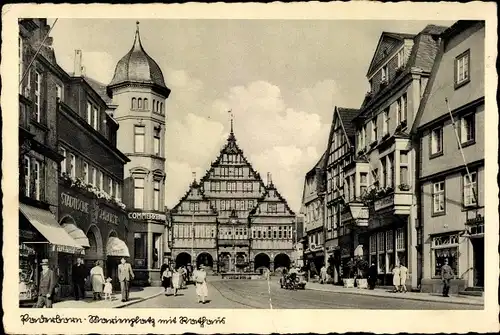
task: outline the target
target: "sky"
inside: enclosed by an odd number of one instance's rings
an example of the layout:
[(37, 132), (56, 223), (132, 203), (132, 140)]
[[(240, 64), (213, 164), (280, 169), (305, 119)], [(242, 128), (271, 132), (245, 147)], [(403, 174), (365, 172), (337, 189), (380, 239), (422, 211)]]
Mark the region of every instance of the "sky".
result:
[[(227, 139), (230, 127), (228, 109), (234, 113), (234, 131), (239, 145), (255, 169), (264, 177), (270, 171), (274, 183), (296, 214), (300, 210), (305, 173), (315, 165), (325, 150), (334, 106), (358, 108), (368, 88), (366, 73), (382, 31), (417, 33), (428, 24), (450, 25), (454, 22), (432, 21), (304, 20), (226, 20), (150, 19), (140, 21), (141, 41), (146, 52), (159, 64), (171, 93), (166, 104), (167, 119), (166, 132), (166, 205), (172, 208), (187, 191), (194, 171), (198, 179), (203, 176)], [(136, 19), (59, 19), (51, 32), (56, 57), (60, 66), (68, 72), (73, 72), (74, 49), (82, 50), (86, 75), (106, 84), (111, 81), (116, 64), (132, 47), (136, 25)]]

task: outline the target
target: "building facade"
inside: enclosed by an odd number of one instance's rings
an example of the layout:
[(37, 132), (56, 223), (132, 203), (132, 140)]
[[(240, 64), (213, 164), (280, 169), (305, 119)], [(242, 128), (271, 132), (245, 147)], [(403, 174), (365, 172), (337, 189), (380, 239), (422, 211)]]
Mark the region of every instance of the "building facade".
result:
[(324, 153), (320, 159), (310, 171), (306, 174), (305, 178), (302, 201), (302, 213), (304, 216), (305, 244), (304, 249), (304, 260), (308, 269), (313, 273), (318, 273), (322, 266), (326, 264), (325, 259), (325, 188), (325, 171), (326, 153)]
[(253, 168), (236, 142), (231, 123), (231, 131), (226, 143), (218, 156), (199, 182), (193, 181), (188, 191), (172, 209), (170, 213), (172, 232), (172, 254), (177, 266), (190, 264), (195, 265), (203, 264), (218, 272), (251, 272), (265, 268), (272, 269), (289, 266), (293, 248), (293, 231), (295, 223), (295, 215), (289, 208), (285, 199), (278, 193), (269, 176), (267, 186), (262, 180), (260, 176)]
[[(342, 276), (348, 274), (347, 265), (348, 261), (353, 257), (354, 247), (354, 232), (356, 228), (367, 224), (367, 212), (360, 212), (361, 204), (357, 206), (355, 194), (359, 194), (360, 181), (364, 176), (356, 173), (355, 169), (351, 169), (354, 163), (355, 128), (352, 121), (357, 115), (359, 111), (355, 109), (335, 107), (330, 132), (327, 152), (326, 171), (327, 185), (326, 192), (326, 241), (325, 245), (329, 264), (334, 266), (333, 279), (336, 284)], [(351, 207), (346, 207), (345, 203), (350, 203)], [(346, 171), (351, 172), (346, 176)]]
[[(417, 173), (420, 188), (419, 207), (423, 228), (419, 243), (423, 255), (421, 291), (430, 292), (437, 292), (441, 291), (440, 269), (444, 261), (448, 260), (456, 275), (456, 279), (452, 281), (452, 292), (457, 292), (466, 288), (484, 288), (484, 187), (485, 183), (484, 154), (484, 75), (485, 23), (478, 21), (458, 21), (442, 35), (439, 53), (414, 126), (419, 157)], [(460, 153), (462, 148), (465, 160)]]
[(165, 170), (165, 137), (166, 103), (170, 90), (165, 84), (162, 72), (157, 63), (147, 54), (142, 45), (139, 30), (138, 22), (132, 49), (117, 63), (113, 79), (107, 87), (107, 91), (112, 98), (112, 103), (115, 107), (113, 116), (120, 125), (117, 136), (118, 147), (131, 161), (125, 165), (123, 201), (129, 210), (128, 215), (132, 237), (130, 247), (133, 268), (136, 274), (136, 283), (145, 283), (160, 284), (160, 269), (162, 257), (169, 255), (165, 209), (164, 205), (166, 175)]
[[(50, 37), (46, 37), (50, 29), (46, 19), (20, 19), (19, 24), (19, 180), (19, 274), (21, 284), (32, 282), (37, 286), (41, 269), (39, 266), (41, 259), (48, 258), (52, 269), (59, 275), (59, 257), (81, 255), (84, 249), (58, 221), (58, 167), (63, 158), (58, 152), (57, 106), (63, 82), (68, 75), (57, 65)], [(28, 291), (20, 292), (20, 300), (28, 300), (33, 298)]]
[(415, 184), (415, 151), (411, 144), (409, 133), (425, 89), (438, 48), (437, 38), (446, 28), (430, 25), (416, 35), (383, 32), (381, 36), (367, 73), (371, 89), (367, 94), (358, 115), (354, 120), (356, 127), (356, 164), (345, 173), (349, 176), (354, 168), (359, 185), (359, 194), (355, 194), (355, 198), (361, 198), (364, 205), (361, 210), (369, 212), (368, 226), (356, 235), (353, 247), (363, 254), (367, 261), (376, 263), (381, 283), (386, 284), (392, 283), (392, 268), (398, 264), (405, 264), (409, 270), (407, 286), (418, 288), (417, 271), (422, 256), (414, 247), (417, 241), (417, 214)]

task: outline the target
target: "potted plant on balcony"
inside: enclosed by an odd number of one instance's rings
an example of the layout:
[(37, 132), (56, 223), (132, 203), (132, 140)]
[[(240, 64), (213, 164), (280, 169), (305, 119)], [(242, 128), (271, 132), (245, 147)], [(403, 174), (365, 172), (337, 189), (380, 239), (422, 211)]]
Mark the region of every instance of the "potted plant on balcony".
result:
[(365, 277), (369, 264), (368, 263), (362, 256), (357, 256), (355, 261), (356, 263), (357, 276), (356, 277), (356, 286), (360, 289), (367, 289), (368, 287), (368, 283), (366, 278)]
[(353, 277), (356, 272), (356, 261), (352, 258), (348, 261), (347, 265), (348, 269), (349, 269), (347, 278), (343, 278), (344, 288), (354, 288), (355, 281), (354, 277)]
[(409, 191), (410, 189), (410, 185), (403, 183), (402, 182), (399, 186), (399, 189), (402, 191)]

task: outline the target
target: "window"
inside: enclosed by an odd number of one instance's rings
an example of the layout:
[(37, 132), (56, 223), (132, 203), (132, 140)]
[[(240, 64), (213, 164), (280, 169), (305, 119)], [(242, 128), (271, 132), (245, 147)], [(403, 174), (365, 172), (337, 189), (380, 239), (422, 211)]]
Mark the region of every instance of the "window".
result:
[(470, 51), (468, 49), (467, 51), (456, 58), (455, 63), (455, 67), (456, 71), (455, 76), (455, 85), (460, 85), (465, 83), (469, 81), (470, 64), (469, 59), (470, 55)]
[(400, 184), (409, 185), (409, 180), (408, 175), (409, 177), (408, 158), (408, 152), (404, 151), (400, 151)]
[(66, 165), (66, 151), (65, 149), (61, 147), (60, 150), (62, 157), (63, 155), (63, 160), (61, 162), (61, 174), (65, 174), (67, 170)]
[(25, 192), (25, 196), (29, 197), (30, 196), (31, 182), (31, 164), (30, 159), (28, 156), (24, 156), (24, 174)]
[(434, 269), (434, 276), (439, 277), (441, 276), (441, 268), (444, 264), (444, 260), (448, 260), (448, 263), (453, 270), (454, 274), (457, 275), (459, 270), (458, 265), (458, 252), (459, 240), (458, 235), (454, 234), (452, 235), (438, 236), (433, 238), (431, 246), (432, 250), (432, 254)]
[(76, 177), (76, 159), (75, 155), (71, 154), (69, 154), (70, 160), (70, 168), (69, 175), (74, 178)]
[(92, 104), (89, 102), (87, 102), (87, 123), (90, 125), (92, 125)]
[(367, 138), (366, 125), (367, 124), (363, 125), (362, 130), (362, 138), (363, 148), (366, 147), (367, 143)]
[(99, 172), (99, 190), (104, 191), (104, 174), (101, 172)]
[(117, 181), (115, 184), (115, 197), (117, 200), (121, 200), (121, 186)]
[(434, 129), (431, 132), (431, 155), (437, 155), (442, 153), (443, 149), (443, 129), (444, 128), (441, 127)]
[(60, 100), (58, 101), (63, 101), (63, 86), (61, 84), (57, 83), (56, 84), (56, 97)]
[(153, 204), (153, 209), (155, 210), (159, 210), (160, 206), (160, 183), (159, 181), (155, 181), (154, 184)]
[(386, 265), (385, 244), (385, 233), (383, 232), (378, 232), (377, 235), (377, 245), (378, 263), (378, 267), (379, 273), (385, 273), (386, 271)]
[(397, 54), (397, 67), (400, 68), (404, 65), (404, 49), (401, 49)]
[(90, 183), (89, 182), (89, 168), (88, 163), (84, 162), (83, 165), (83, 172), (82, 170), (83, 175), (83, 179), (86, 184)]
[(160, 109), (159, 104), (160, 104), (158, 100), (156, 103), (156, 112), (159, 113), (160, 113)]
[(460, 134), (461, 144), (467, 144), (473, 142), (475, 138), (475, 115), (474, 113), (463, 117), (461, 120), (460, 125)]
[(93, 108), (93, 128), (97, 130), (99, 130), (99, 111), (97, 107), (95, 105)]
[(230, 192), (236, 192), (236, 182), (227, 182), (227, 191)]
[(148, 107), (148, 100), (146, 97), (144, 100), (144, 109), (146, 109), (147, 111)]
[(380, 187), (382, 187), (382, 188), (386, 186), (387, 176), (387, 171), (388, 173), (386, 166), (386, 159), (382, 159), (381, 162), (381, 172)]
[(397, 253), (396, 264), (403, 264), (407, 265), (406, 260), (405, 236), (405, 230), (402, 228), (398, 228), (396, 231), (396, 249)]
[(134, 126), (134, 151), (137, 152), (144, 152), (145, 150), (145, 140), (144, 142), (145, 134), (145, 127), (143, 126)]
[(160, 131), (161, 131), (159, 127), (155, 127), (154, 130), (154, 154), (156, 155), (160, 155)]
[(432, 195), (433, 201), (433, 214), (440, 214), (445, 212), (445, 181), (441, 181), (433, 184), (433, 191)]
[(407, 96), (405, 92), (399, 99), (398, 99), (396, 104), (397, 112), (397, 118), (398, 124), (400, 124), (406, 121), (407, 117)]
[(136, 268), (147, 268), (147, 260), (148, 256), (147, 247), (147, 233), (134, 233), (134, 263), (133, 267)]
[(35, 160), (34, 171), (34, 197), (36, 200), (40, 200), (40, 187), (41, 175), (40, 162)]
[(387, 65), (386, 65), (382, 67), (381, 72), (381, 81), (383, 82), (388, 80), (388, 70)]
[(92, 168), (91, 185), (93, 186), (97, 186), (97, 169), (94, 167), (92, 167)]
[(267, 206), (267, 212), (270, 213), (277, 213), (277, 204), (275, 203), (268, 203)]
[(142, 178), (135, 178), (134, 181), (134, 208), (141, 209), (144, 207), (144, 179)]
[(108, 180), (108, 191), (110, 196), (113, 196), (114, 186), (113, 179), (109, 177)]
[(395, 168), (394, 159), (394, 153), (391, 153), (387, 155), (387, 180), (386, 187), (393, 187), (395, 173), (394, 175)]
[(387, 134), (389, 131), (389, 108), (386, 108), (383, 113), (383, 135)]
[(19, 64), (18, 62), (19, 77), (19, 81), (21, 84), (24, 73), (23, 58), (23, 53), (24, 49), (23, 44), (23, 40), (21, 36), (18, 36), (19, 49), (18, 50)]
[(155, 112), (156, 112), (155, 105), (156, 107), (155, 103), (155, 99), (153, 99), (152, 102), (152, 111)]
[(136, 98), (132, 98), (131, 105), (131, 109), (136, 109), (137, 107), (137, 102)]
[(464, 183), (463, 184), (463, 192), (464, 206), (472, 206), (477, 205), (477, 173), (475, 172), (471, 172), (469, 176), (467, 174), (463, 176)]
[(367, 189), (368, 183), (368, 174), (366, 173), (360, 173), (360, 194), (362, 197), (365, 193)]
[(35, 106), (34, 105), (35, 118), (37, 122), (41, 122), (41, 91), (42, 87), (41, 86), (42, 76), (40, 72), (36, 71), (35, 72), (35, 98), (34, 102)]
[(377, 120), (376, 118), (371, 121), (371, 141), (373, 142), (377, 141), (378, 137), (377, 130)]
[(138, 98), (138, 109), (142, 109), (143, 108), (142, 103), (142, 99), (140, 98)]
[(164, 112), (163, 103), (160, 103), (160, 113), (163, 114)]

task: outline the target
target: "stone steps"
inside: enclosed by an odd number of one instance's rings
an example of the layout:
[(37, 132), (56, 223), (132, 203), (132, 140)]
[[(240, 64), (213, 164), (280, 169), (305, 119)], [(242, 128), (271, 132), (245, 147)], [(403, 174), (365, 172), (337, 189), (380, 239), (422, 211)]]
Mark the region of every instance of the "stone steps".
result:
[(482, 297), (484, 293), (484, 288), (482, 287), (469, 287), (464, 290), (465, 291), (461, 291), (460, 290), (459, 295), (468, 296), (473, 296)]

